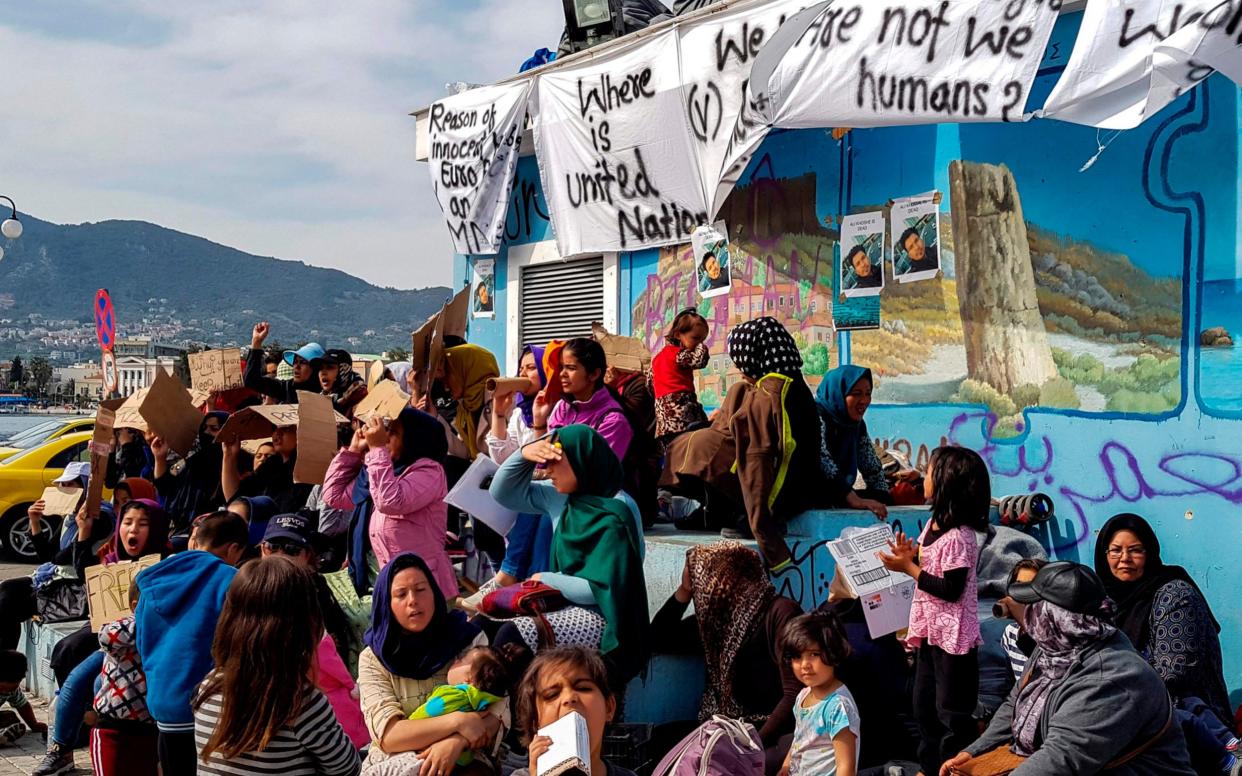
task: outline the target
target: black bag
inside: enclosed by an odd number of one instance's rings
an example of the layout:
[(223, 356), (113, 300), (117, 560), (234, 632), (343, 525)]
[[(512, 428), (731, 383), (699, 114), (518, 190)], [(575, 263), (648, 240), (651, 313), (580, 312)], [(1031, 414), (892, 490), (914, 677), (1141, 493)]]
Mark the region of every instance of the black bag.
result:
[(80, 580), (60, 578), (51, 580), (36, 590), (36, 610), (41, 621), (47, 623), (53, 623), (88, 619), (88, 598), (85, 586)]

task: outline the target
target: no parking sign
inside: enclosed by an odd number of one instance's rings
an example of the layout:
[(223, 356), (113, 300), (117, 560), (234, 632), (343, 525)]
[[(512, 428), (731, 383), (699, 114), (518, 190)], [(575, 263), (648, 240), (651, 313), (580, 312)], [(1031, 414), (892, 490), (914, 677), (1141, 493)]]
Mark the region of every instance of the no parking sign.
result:
[(116, 327), (116, 320), (113, 305), (109, 293), (106, 289), (98, 289), (95, 296), (94, 313), (96, 332), (101, 351), (107, 352), (111, 351), (115, 343)]

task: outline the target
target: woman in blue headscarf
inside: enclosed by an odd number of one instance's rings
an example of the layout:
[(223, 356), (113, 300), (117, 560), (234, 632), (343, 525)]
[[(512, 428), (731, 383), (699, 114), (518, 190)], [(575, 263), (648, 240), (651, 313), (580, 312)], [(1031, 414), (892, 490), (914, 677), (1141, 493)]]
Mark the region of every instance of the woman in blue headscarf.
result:
[[(856, 365), (843, 365), (826, 373), (818, 388), (816, 400), (822, 431), (821, 467), (828, 480), (833, 503), (850, 508), (869, 510), (881, 519), (887, 516), (886, 505), (892, 503), (882, 466), (869, 437), (863, 417), (871, 402), (873, 383), (870, 370)], [(853, 488), (860, 472), (867, 486), (865, 490), (857, 491)]]

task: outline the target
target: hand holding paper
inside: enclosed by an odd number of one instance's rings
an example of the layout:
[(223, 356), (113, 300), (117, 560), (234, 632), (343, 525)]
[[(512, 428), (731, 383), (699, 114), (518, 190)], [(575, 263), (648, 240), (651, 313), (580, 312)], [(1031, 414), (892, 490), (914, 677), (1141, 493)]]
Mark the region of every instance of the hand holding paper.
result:
[(532, 747), (531, 758), (536, 766), (531, 770), (532, 776), (554, 776), (575, 770), (591, 776), (591, 755), (589, 735), (585, 718), (577, 712), (571, 711), (538, 731), (538, 737), (547, 739), (551, 742), (537, 758)]

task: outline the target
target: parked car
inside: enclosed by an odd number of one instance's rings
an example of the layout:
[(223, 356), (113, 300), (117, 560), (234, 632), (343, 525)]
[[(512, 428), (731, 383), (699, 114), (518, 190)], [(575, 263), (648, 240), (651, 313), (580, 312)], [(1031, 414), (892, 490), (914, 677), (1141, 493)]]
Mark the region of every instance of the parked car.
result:
[(49, 441), (77, 432), (93, 430), (96, 418), (92, 417), (75, 417), (51, 419), (16, 434), (0, 443), (0, 462), (22, 451), (31, 449)]
[[(16, 453), (0, 462), (0, 549), (11, 561), (34, 562), (36, 557), (30, 535), (27, 510), (42, 494), (72, 461), (90, 461), (88, 446), (93, 434), (90, 429), (57, 436), (42, 444)], [(60, 517), (47, 515), (42, 529), (55, 532), (60, 523)]]

